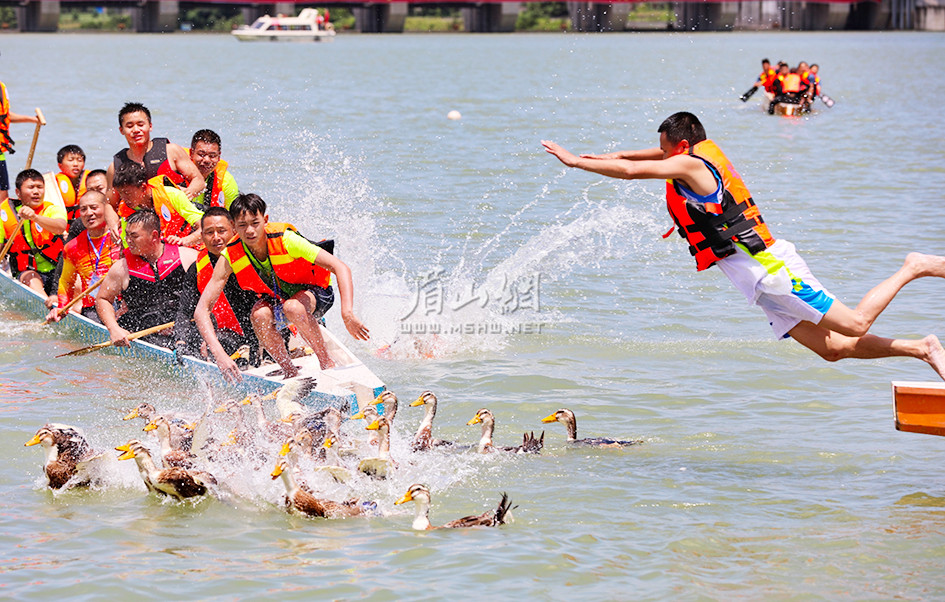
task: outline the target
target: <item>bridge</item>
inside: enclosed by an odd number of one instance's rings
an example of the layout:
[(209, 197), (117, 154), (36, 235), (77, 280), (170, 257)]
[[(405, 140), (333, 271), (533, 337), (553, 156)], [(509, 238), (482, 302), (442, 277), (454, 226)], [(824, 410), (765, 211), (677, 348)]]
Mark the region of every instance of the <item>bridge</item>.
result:
[[(301, 6), (344, 7), (351, 9), (355, 16), (355, 30), (364, 33), (402, 33), (409, 5), (460, 6), (466, 32), (512, 32), (523, 3), (541, 0), (331, 0), (315, 3), (308, 1), (261, 2), (249, 0), (204, 0), (199, 2), (168, 0), (0, 0), (0, 6), (12, 6), (16, 8), (18, 29), (27, 32), (49, 32), (57, 30), (61, 8), (101, 6), (123, 9), (131, 13), (134, 30), (138, 32), (167, 32), (179, 29), (181, 9), (214, 6), (239, 7), (242, 11), (245, 23), (250, 23), (263, 14), (295, 14)], [(945, 31), (945, 0), (824, 0), (817, 2), (802, 0), (687, 0), (671, 2), (675, 19), (666, 28), (683, 31), (721, 31), (739, 29), (838, 30), (847, 29), (915, 29)], [(642, 0), (609, 0), (603, 1), (567, 2), (572, 28), (577, 31), (623, 31), (633, 4)]]

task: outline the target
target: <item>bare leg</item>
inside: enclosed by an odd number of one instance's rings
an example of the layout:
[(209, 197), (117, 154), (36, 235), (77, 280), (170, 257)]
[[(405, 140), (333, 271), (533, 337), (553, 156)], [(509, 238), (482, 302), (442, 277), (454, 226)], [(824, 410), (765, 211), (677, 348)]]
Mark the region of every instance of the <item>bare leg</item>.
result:
[(281, 336), (277, 330), (272, 309), (267, 301), (259, 301), (253, 308), (251, 314), (251, 321), (257, 337), (262, 345), (282, 368), (286, 378), (291, 378), (298, 375), (298, 370), (292, 362)]
[(45, 298), (46, 294), (42, 281), (36, 271), (28, 270), (21, 273), (19, 277), (19, 281), (35, 291), (40, 292)]
[(334, 363), (329, 356), (318, 323), (312, 316), (317, 307), (317, 301), (314, 295), (308, 291), (301, 291), (285, 302), (283, 306), (287, 319), (296, 325), (302, 338), (311, 346), (320, 363), (321, 369), (328, 369), (334, 367)]
[(868, 334), (858, 337), (850, 337), (804, 321), (789, 331), (791, 337), (826, 360), (831, 362), (846, 358), (869, 359), (888, 357), (913, 357), (926, 362), (945, 380), (945, 351), (935, 335), (929, 335), (920, 340), (890, 339)]
[(836, 300), (820, 323), (823, 327), (848, 336), (861, 336), (866, 334), (875, 320), (904, 286), (915, 279), (928, 276), (945, 277), (945, 257), (915, 253), (910, 253), (899, 270), (867, 293), (854, 310)]

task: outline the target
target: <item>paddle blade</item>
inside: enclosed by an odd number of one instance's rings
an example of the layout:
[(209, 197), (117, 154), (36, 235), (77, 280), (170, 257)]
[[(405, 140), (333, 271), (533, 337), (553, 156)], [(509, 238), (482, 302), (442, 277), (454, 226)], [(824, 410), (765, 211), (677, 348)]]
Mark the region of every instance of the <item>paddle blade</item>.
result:
[(824, 103), (828, 108), (832, 108), (834, 106), (835, 102), (833, 99), (828, 96), (824, 95), (821, 95), (820, 97)]
[(758, 88), (754, 87), (752, 87), (741, 96), (740, 98), (742, 102), (747, 102), (747, 101), (751, 96), (757, 92)]
[(94, 345), (69, 352), (55, 356), (57, 358), (65, 357), (70, 356), (79, 356), (88, 354), (100, 349), (102, 349), (111, 346), (111, 342), (101, 343)]

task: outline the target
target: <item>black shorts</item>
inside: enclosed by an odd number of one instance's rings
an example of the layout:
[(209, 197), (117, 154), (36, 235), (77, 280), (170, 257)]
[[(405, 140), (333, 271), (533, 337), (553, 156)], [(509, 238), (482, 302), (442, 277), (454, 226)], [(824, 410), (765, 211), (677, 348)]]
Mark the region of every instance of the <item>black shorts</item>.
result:
[[(307, 285), (304, 290), (310, 291), (316, 298), (316, 306), (312, 314), (315, 319), (319, 319), (323, 317), (326, 312), (332, 307), (334, 300), (334, 293), (331, 287), (324, 288), (313, 285)], [(267, 303), (271, 308), (275, 309), (276, 301), (274, 297), (264, 296), (261, 300)]]
[(0, 191), (9, 191), (9, 178), (5, 155), (0, 161)]

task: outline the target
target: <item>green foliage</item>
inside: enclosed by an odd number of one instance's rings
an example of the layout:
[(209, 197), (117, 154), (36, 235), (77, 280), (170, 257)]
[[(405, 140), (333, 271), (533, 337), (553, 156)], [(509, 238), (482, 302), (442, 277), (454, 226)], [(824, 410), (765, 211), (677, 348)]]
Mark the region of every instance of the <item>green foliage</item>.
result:
[(5, 29), (15, 29), (17, 26), (16, 12), (14, 8), (5, 6), (0, 8), (0, 28)]
[(62, 10), (58, 27), (62, 30), (130, 30), (132, 26), (132, 16), (125, 14), (120, 14), (113, 9), (100, 14), (95, 8), (78, 9), (80, 8)]
[(237, 7), (226, 8), (214, 7), (204, 7), (202, 8), (194, 8), (183, 11), (180, 18), (180, 22), (190, 22), (193, 26), (193, 30), (210, 31), (229, 31), (239, 25), (243, 24), (243, 20), (241, 10)]
[(516, 24), (516, 29), (522, 31), (551, 31), (564, 29), (568, 28), (568, 21), (569, 17), (566, 2), (531, 2), (524, 4), (524, 8), (519, 14)]
[(454, 17), (430, 16), (409, 16), (405, 18), (404, 31), (409, 32), (451, 32), (464, 31), (462, 19), (458, 15)]
[[(329, 10), (329, 20), (334, 26), (336, 30), (350, 30), (354, 28), (355, 24), (355, 16), (350, 8), (340, 7), (331, 7)], [(323, 8), (318, 8), (319, 12), (323, 13), (325, 9)]]

